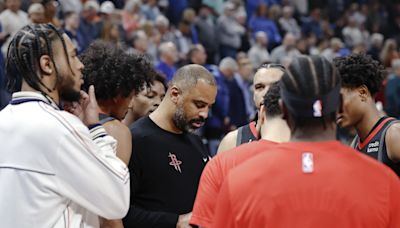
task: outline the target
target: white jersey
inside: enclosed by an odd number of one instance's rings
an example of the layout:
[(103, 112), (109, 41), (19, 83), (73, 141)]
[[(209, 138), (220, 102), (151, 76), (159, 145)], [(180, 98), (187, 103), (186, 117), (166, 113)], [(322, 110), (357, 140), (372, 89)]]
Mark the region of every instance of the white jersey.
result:
[(77, 117), (67, 112), (60, 110), (52, 100), (36, 92), (19, 92), (13, 94), (13, 98), (10, 104), (0, 112), (0, 227), (8, 228), (43, 227), (99, 227), (98, 215), (107, 219), (119, 219), (125, 216), (129, 208), (130, 191), (129, 174), (128, 168), (121, 160), (116, 157), (116, 141), (106, 133), (102, 126), (96, 126), (89, 130)]

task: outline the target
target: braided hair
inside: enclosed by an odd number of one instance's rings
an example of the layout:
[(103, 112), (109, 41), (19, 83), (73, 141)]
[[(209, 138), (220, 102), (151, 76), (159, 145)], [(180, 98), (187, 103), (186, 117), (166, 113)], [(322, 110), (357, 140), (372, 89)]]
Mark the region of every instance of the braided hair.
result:
[[(56, 29), (53, 24), (37, 24), (33, 25), (27, 25), (17, 32), (10, 43), (8, 47), (6, 66), (7, 83), (7, 87), (10, 92), (15, 92), (20, 90), (22, 81), (23, 80), (32, 88), (43, 93), (47, 93), (41, 89), (44, 87), (49, 92), (55, 90), (59, 82), (59, 73), (54, 58), (53, 42), (57, 40), (61, 41), (62, 47), (71, 71), (72, 71), (67, 52), (66, 44), (61, 32)], [(41, 56), (48, 55), (55, 69), (56, 77), (56, 82), (52, 88), (50, 88), (43, 83), (41, 79), (39, 61)]]
[[(311, 99), (315, 98), (317, 99), (329, 93), (335, 89), (339, 89), (341, 80), (337, 70), (328, 60), (320, 56), (306, 56), (305, 55), (294, 58), (281, 80), (281, 90), (285, 90), (289, 92), (300, 99)], [(296, 110), (289, 113), (294, 119), (294, 123), (296, 127), (308, 126), (311, 124), (321, 124), (325, 125), (327, 121), (335, 121), (336, 117), (336, 110), (326, 114), (327, 115), (309, 116), (302, 116), (297, 114)], [(337, 92), (335, 99), (339, 100), (339, 92)]]

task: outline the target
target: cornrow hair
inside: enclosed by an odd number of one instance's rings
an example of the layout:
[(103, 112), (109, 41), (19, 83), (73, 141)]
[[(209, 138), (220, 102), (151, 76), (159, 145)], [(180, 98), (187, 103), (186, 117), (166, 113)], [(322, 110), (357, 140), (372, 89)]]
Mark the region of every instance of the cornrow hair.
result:
[[(17, 32), (10, 43), (8, 47), (6, 65), (7, 87), (10, 92), (15, 92), (20, 90), (22, 80), (26, 81), (26, 83), (34, 89), (43, 93), (45, 93), (41, 87), (43, 87), (49, 92), (53, 91), (59, 83), (59, 73), (54, 58), (53, 46), (52, 45), (55, 40), (60, 40), (69, 67), (72, 73), (72, 71), (67, 52), (66, 44), (61, 32), (52, 24), (37, 24), (33, 25), (27, 25)], [(47, 87), (41, 80), (41, 76), (37, 73), (40, 69), (39, 62), (41, 56), (48, 55), (55, 68), (56, 78), (55, 85), (51, 88)]]
[[(337, 69), (328, 60), (320, 56), (307, 56), (303, 55), (293, 59), (291, 63), (281, 79), (281, 90), (286, 91), (301, 100), (317, 100), (331, 93), (335, 90), (336, 92), (333, 100), (338, 101), (339, 99), (340, 79)], [(325, 106), (334, 106), (330, 113), (321, 113), (320, 115), (312, 116), (299, 115), (302, 110), (300, 110), (300, 106), (298, 110), (291, 110), (291, 114), (294, 118), (296, 128), (297, 127), (301, 127), (310, 123), (310, 121), (317, 120), (321, 121), (325, 125), (327, 121), (335, 121), (335, 111), (332, 110), (336, 108), (337, 104), (330, 100), (327, 100), (332, 104), (322, 104)], [(311, 110), (305, 110), (309, 112)]]
[(385, 76), (385, 70), (382, 64), (377, 61), (372, 59), (371, 56), (363, 54), (353, 54), (346, 57), (338, 58), (334, 59), (334, 62), (339, 71), (343, 86), (349, 88), (355, 88), (364, 85), (367, 87), (373, 97), (379, 90), (381, 88), (382, 82)]

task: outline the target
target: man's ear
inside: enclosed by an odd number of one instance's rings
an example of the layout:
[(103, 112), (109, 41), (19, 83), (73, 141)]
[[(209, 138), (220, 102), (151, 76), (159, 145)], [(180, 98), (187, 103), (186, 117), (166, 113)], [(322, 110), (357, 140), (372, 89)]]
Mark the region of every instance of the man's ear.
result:
[(172, 102), (176, 104), (178, 103), (179, 97), (181, 95), (181, 91), (176, 85), (172, 85), (169, 90), (170, 91), (169, 94)]
[(367, 101), (368, 97), (372, 97), (370, 92), (367, 87), (368, 86), (362, 85), (358, 87), (357, 90), (359, 96), (363, 102)]
[(40, 70), (44, 75), (49, 76), (53, 74), (53, 64), (51, 60), (50, 56), (46, 55), (42, 55), (39, 60), (39, 66)]

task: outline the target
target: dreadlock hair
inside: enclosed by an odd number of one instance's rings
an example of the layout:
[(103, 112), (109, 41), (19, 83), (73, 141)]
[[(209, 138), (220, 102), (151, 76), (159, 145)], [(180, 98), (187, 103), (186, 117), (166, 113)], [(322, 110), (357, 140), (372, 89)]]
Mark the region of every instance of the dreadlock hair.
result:
[[(29, 25), (25, 26), (19, 31), (14, 36), (8, 47), (6, 66), (7, 84), (8, 90), (11, 92), (15, 92), (20, 90), (22, 81), (23, 80), (31, 87), (36, 90), (45, 93), (42, 89), (43, 86), (49, 93), (54, 90), (58, 84), (59, 80), (59, 75), (58, 70), (54, 61), (53, 43), (57, 40), (61, 42), (63, 50), (69, 66), (72, 72), (67, 52), (66, 44), (61, 32), (56, 29), (54, 25), (50, 24), (37, 24), (33, 25)], [(56, 82), (52, 88), (47, 87), (41, 80), (39, 60), (42, 55), (48, 55), (55, 69), (56, 77)]]
[(377, 61), (372, 59), (371, 56), (363, 54), (353, 54), (346, 57), (337, 58), (333, 60), (340, 74), (343, 86), (349, 88), (355, 88), (364, 85), (366, 86), (373, 97), (379, 90), (382, 84), (382, 82), (385, 76), (385, 71), (383, 65)]
[(90, 85), (94, 85), (95, 87), (96, 98), (100, 101), (108, 100), (116, 97), (120, 95), (123, 97), (127, 97), (134, 91), (137, 95), (145, 86), (150, 86), (155, 77), (156, 73), (144, 56), (140, 55), (131, 55), (127, 54), (113, 43), (101, 40), (96, 40), (82, 53), (80, 57), (85, 66), (83, 70), (84, 79), (83, 90), (87, 91)]
[(272, 83), (269, 88), (264, 97), (264, 101), (263, 101), (265, 113), (267, 117), (275, 117), (282, 114), (279, 103), (279, 99), (281, 98), (280, 93), (280, 86), (279, 81)]
[[(329, 93), (338, 86), (340, 86), (340, 77), (335, 67), (324, 57), (314, 55), (310, 56), (301, 55), (293, 59), (287, 70), (285, 72), (280, 82), (281, 90), (285, 90), (301, 99), (318, 98)], [(335, 121), (336, 117), (336, 110), (330, 113), (319, 117), (304, 117), (297, 115), (295, 111), (289, 112), (293, 119), (295, 128), (300, 127), (318, 125), (323, 124), (325, 128), (327, 122)]]

